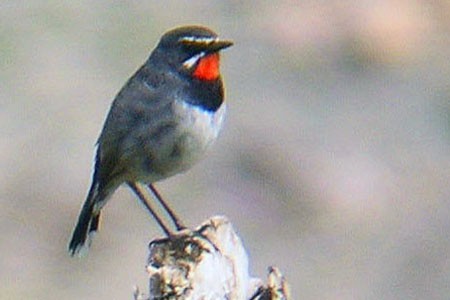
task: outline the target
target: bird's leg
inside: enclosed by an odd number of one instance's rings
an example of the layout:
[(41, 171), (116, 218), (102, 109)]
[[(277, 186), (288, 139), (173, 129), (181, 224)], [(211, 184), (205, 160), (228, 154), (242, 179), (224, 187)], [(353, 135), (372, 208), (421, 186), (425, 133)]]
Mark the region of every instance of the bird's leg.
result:
[(170, 217), (176, 228), (179, 231), (186, 228), (184, 225), (176, 215), (174, 212), (163, 199), (159, 192), (156, 190), (155, 186), (151, 183), (147, 185), (156, 198), (166, 211)]
[(141, 185), (137, 183), (133, 182), (126, 182), (129, 186), (134, 192), (138, 197), (139, 199), (151, 214), (161, 228), (167, 236), (172, 236), (173, 234), (163, 222), (161, 218), (157, 215), (156, 211), (152, 208), (148, 202), (144, 193)]

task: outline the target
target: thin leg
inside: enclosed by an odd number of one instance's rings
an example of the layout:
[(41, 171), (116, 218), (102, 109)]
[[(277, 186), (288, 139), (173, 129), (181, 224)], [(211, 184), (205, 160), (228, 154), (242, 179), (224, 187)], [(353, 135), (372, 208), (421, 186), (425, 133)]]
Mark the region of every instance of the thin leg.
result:
[(178, 231), (186, 228), (180, 220), (176, 215), (173, 210), (169, 207), (163, 199), (160, 194), (156, 189), (153, 184), (149, 183), (148, 186), (151, 191), (155, 196), (160, 203), (164, 208), (170, 217), (171, 219)]
[(173, 235), (171, 231), (168, 228), (163, 222), (161, 218), (159, 217), (155, 211), (150, 205), (147, 200), (141, 186), (136, 183), (132, 182), (128, 182), (129, 187), (131, 188), (138, 197), (139, 199), (144, 205), (151, 214), (161, 228), (167, 236), (169, 236)]

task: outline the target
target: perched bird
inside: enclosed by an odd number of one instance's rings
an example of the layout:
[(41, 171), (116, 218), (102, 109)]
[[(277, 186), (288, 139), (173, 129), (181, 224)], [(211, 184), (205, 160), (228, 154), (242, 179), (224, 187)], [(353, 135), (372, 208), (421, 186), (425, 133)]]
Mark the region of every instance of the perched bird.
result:
[(147, 185), (169, 214), (178, 230), (184, 227), (161, 197), (153, 185), (153, 183), (189, 169), (193, 164), (203, 157), (205, 152), (216, 138), (222, 126), (225, 111), (224, 90), (219, 68), (219, 51), (233, 45), (231, 41), (219, 39), (216, 33), (207, 28), (199, 26), (186, 26), (173, 29), (164, 34), (146, 62), (127, 82), (114, 99), (97, 143), (95, 166), (91, 186), (81, 211), (68, 248), (70, 255), (83, 254), (90, 244), (91, 236), (98, 228), (101, 210), (114, 192), (121, 184), (126, 183), (136, 194), (153, 215), (166, 234), (170, 235), (171, 231), (167, 228), (145, 199), (144, 190)]

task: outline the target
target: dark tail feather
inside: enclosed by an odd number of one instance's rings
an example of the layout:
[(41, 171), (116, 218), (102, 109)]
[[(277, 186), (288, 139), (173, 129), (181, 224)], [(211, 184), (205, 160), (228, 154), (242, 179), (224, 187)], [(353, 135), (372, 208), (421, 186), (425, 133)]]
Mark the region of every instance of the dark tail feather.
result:
[(77, 255), (81, 256), (86, 253), (90, 245), (91, 241), (91, 237), (93, 233), (97, 230), (99, 222), (100, 212), (94, 212), (94, 206), (97, 201), (98, 191), (97, 192), (98, 185), (94, 182), (91, 187), (86, 200), (81, 210), (76, 227), (75, 228), (70, 242), (68, 248), (68, 250), (71, 256)]
[(96, 232), (98, 230), (100, 218), (100, 213), (99, 213), (95, 215), (94, 215), (92, 219), (90, 225), (89, 230), (90, 234), (92, 232)]

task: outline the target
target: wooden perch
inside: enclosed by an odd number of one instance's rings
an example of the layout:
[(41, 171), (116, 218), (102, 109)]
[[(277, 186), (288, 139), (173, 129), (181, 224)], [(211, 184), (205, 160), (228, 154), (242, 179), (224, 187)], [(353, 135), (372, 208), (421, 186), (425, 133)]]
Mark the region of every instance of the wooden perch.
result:
[(266, 285), (261, 279), (250, 277), (248, 269), (248, 257), (240, 239), (234, 230), (230, 222), (224, 217), (213, 217), (194, 231), (186, 229), (169, 238), (161, 239), (152, 241), (149, 246), (150, 252), (146, 269), (149, 276), (149, 296), (142, 295), (136, 288), (135, 300), (171, 299), (214, 300), (254, 300), (289, 299), (287, 284), (282, 275), (277, 268), (270, 267)]

